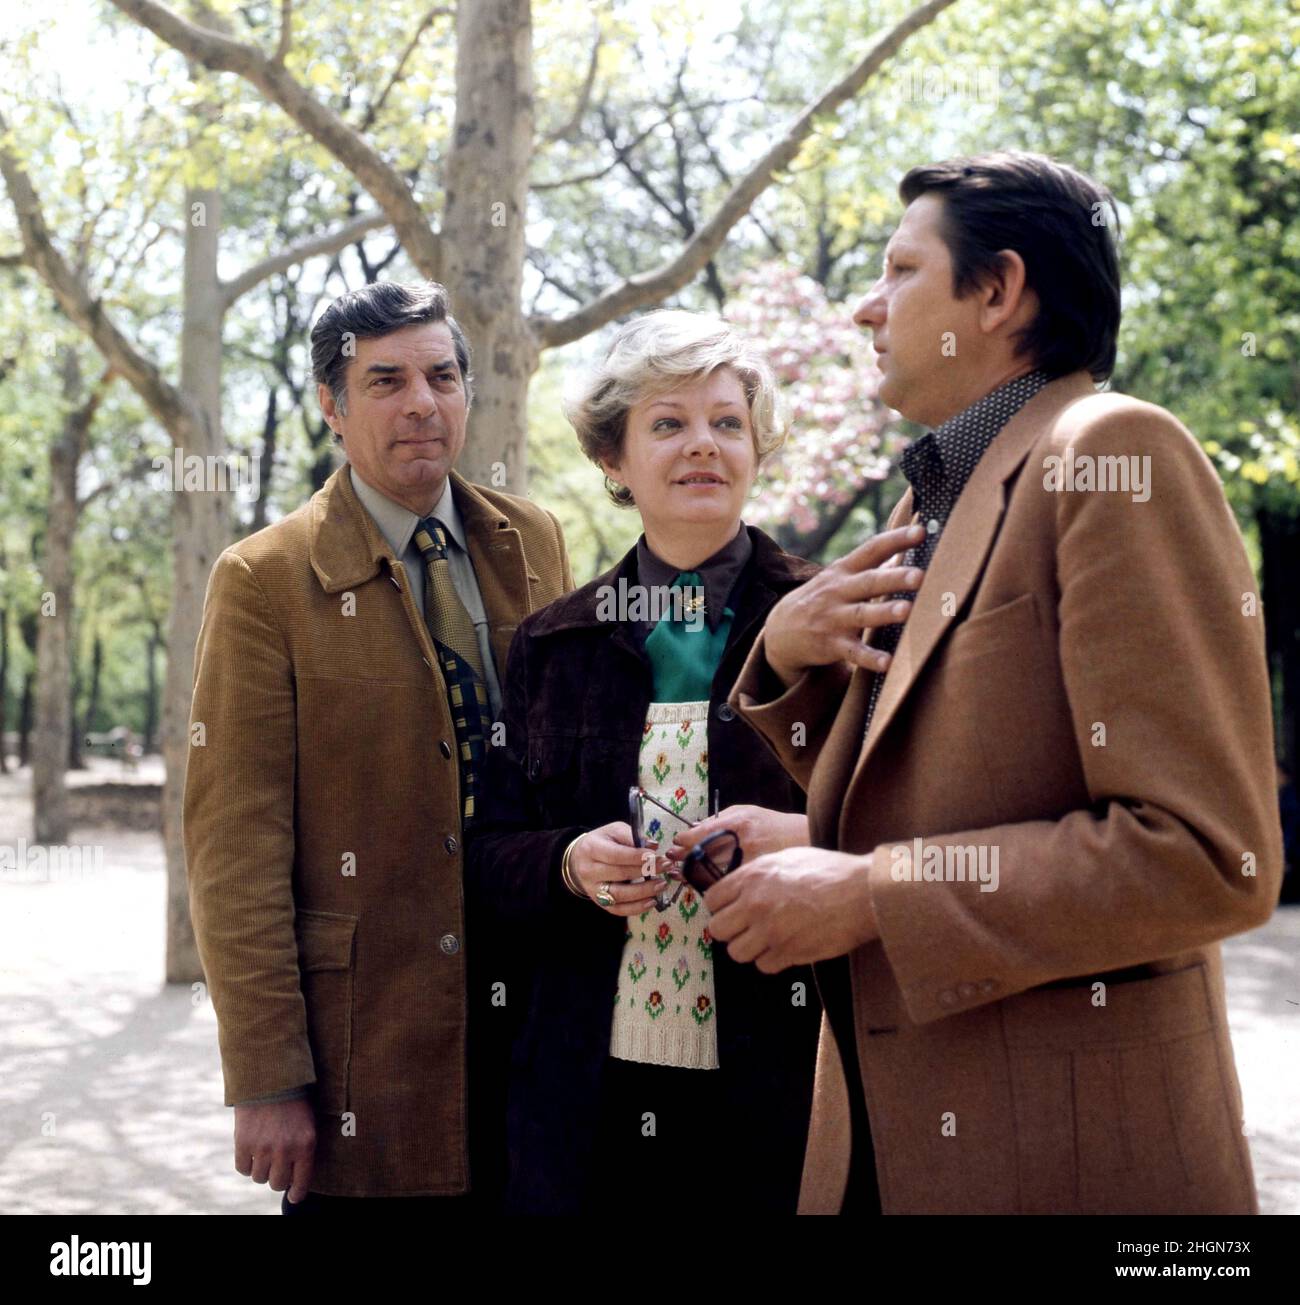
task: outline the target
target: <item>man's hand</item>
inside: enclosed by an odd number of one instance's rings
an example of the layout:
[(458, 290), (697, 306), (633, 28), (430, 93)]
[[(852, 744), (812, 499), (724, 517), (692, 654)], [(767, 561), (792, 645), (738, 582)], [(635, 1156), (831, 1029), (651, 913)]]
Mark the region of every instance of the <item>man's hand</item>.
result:
[(880, 533), (825, 568), (805, 584), (787, 594), (772, 608), (763, 631), (767, 663), (788, 689), (809, 667), (839, 662), (883, 672), (889, 664), (889, 655), (866, 647), (861, 638), (864, 628), (904, 622), (911, 609), (910, 601), (877, 601), (894, 593), (919, 588), (925, 574), (920, 568), (886, 565), (924, 538), (924, 527), (914, 525)]
[(259, 1184), (269, 1182), (273, 1191), (288, 1191), (289, 1202), (296, 1204), (307, 1195), (313, 1171), (316, 1133), (313, 1107), (307, 1098), (267, 1104), (236, 1106), (234, 1135), (235, 1169)]
[(808, 824), (806, 815), (780, 812), (752, 805), (732, 805), (677, 834), (664, 855), (671, 863), (679, 864), (691, 848), (710, 835), (726, 830), (734, 832), (738, 838), (746, 864), (767, 853), (808, 844)]
[(711, 914), (708, 928), (714, 938), (728, 944), (728, 953), (735, 962), (755, 962), (760, 972), (769, 973), (842, 955), (879, 936), (869, 886), (870, 857), (808, 847), (798, 847), (765, 855), (726, 876), (703, 896)]

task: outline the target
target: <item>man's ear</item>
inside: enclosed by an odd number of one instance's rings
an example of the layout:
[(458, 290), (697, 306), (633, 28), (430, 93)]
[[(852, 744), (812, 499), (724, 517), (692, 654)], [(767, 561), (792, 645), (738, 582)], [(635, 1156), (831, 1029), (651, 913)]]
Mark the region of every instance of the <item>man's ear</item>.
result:
[(1015, 250), (1005, 249), (998, 252), (998, 269), (987, 276), (978, 291), (981, 299), (980, 326), (986, 333), (997, 329), (1021, 313), (1027, 305), (1026, 295), (1034, 296), (1027, 288), (1025, 264), (1021, 255)]
[(318, 383), (318, 401), (323, 415), (327, 423), (336, 434), (340, 433), (336, 424), (338, 419), (336, 406), (331, 388), (326, 384)]

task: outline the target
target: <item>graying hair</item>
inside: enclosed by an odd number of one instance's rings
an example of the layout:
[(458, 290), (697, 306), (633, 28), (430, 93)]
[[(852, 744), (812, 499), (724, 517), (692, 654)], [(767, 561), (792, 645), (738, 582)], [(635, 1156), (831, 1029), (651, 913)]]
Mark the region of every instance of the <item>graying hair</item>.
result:
[[(581, 449), (598, 467), (603, 460), (616, 466), (621, 462), (629, 409), (636, 404), (695, 380), (702, 380), (720, 367), (730, 368), (739, 379), (747, 401), (758, 464), (782, 446), (785, 437), (773, 374), (761, 355), (725, 321), (706, 314), (677, 310), (657, 310), (637, 318), (621, 327), (600, 364), (571, 381), (563, 403), (564, 414), (575, 430)], [(606, 477), (606, 490), (618, 506), (635, 506), (631, 491)]]
[[(340, 296), (329, 305), (311, 332), (311, 359), (315, 381), (328, 386), (340, 413), (347, 416), (346, 381), (349, 359), (355, 355), (355, 340), (384, 336), (412, 325), (446, 322), (452, 337), (454, 354), (460, 371), (467, 405), (472, 402), (473, 388), (470, 347), (462, 329), (449, 311), (447, 292), (438, 282), (411, 283), (375, 282)], [(335, 442), (342, 442), (336, 433)]]

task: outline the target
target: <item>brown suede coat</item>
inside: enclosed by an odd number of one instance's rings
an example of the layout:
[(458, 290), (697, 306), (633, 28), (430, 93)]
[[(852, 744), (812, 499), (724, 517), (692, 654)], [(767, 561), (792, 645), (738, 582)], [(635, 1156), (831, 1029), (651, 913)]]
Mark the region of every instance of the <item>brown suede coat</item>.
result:
[[(455, 1194), (467, 1190), (466, 964), (459, 784), (453, 725), (436, 656), (399, 562), (355, 494), (345, 465), (302, 509), (222, 553), (211, 574), (197, 653), (183, 824), (193, 919), (219, 1029), (227, 1104), (314, 1082), (319, 1132), (312, 1190), (333, 1195)], [(501, 672), (519, 620), (573, 588), (561, 532), (553, 516), (524, 500), (471, 485), (453, 472), (453, 484)]]
[[(865, 741), (862, 734), (871, 673), (826, 667), (779, 693), (758, 640), (730, 698), (806, 789), (813, 843), (873, 857), (870, 884), (881, 937), (851, 953), (852, 1026), (824, 1029), (801, 1209), (826, 1213), (840, 1209), (851, 1150), (847, 1095), (837, 1044), (854, 1040), (885, 1213), (1233, 1213), (1257, 1208), (1227, 1019), (1218, 940), (1263, 923), (1277, 901), (1281, 859), (1269, 687), (1256, 582), (1214, 469), (1186, 430), (1164, 409), (1095, 388), (1083, 373), (1052, 381), (1008, 422), (979, 463), (950, 518), (903, 634)], [(1146, 502), (1122, 492), (1049, 491), (1050, 457), (1149, 457)], [(998, 889), (954, 878), (908, 881), (902, 852), (918, 837), (943, 852), (999, 853)], [(912, 517), (910, 492), (894, 511), (891, 526)]]

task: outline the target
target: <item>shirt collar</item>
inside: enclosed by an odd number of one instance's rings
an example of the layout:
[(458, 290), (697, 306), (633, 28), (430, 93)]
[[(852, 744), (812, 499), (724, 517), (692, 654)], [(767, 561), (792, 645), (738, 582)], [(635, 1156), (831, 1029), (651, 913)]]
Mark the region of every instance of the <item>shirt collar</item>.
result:
[(935, 462), (954, 494), (960, 492), (983, 454), (1012, 416), (1050, 380), (1046, 372), (1036, 369), (1003, 383), (908, 446), (900, 457), (900, 467), (913, 486), (926, 461), (933, 467)]
[[(389, 498), (363, 480), (354, 467), (350, 467), (352, 482), (358, 498), (373, 518), (381, 533), (399, 560), (404, 557), (420, 519), (415, 513)], [(447, 476), (441, 496), (429, 515), (436, 517), (443, 523), (451, 539), (463, 550), (468, 551), (462, 520), (454, 498), (450, 476)]]
[[(747, 527), (741, 522), (734, 537), (725, 545), (693, 570), (700, 575), (705, 591), (705, 621), (711, 630), (716, 630), (722, 620), (727, 601), (737, 580), (749, 561), (754, 548)], [(636, 545), (638, 581), (643, 585), (669, 587), (681, 572), (664, 561), (651, 551), (643, 534)]]

